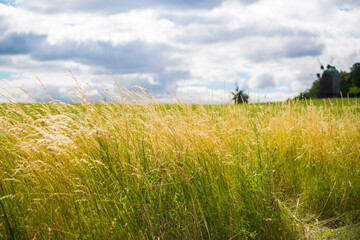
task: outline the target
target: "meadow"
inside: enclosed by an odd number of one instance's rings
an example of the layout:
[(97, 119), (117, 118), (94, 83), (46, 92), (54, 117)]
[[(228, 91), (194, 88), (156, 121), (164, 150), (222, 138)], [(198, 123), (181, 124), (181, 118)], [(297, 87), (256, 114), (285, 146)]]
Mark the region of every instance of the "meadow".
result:
[(205, 105), (190, 105), (174, 98), (175, 104), (163, 104), (144, 91), (137, 92), (123, 91), (117, 96), (121, 103), (102, 102), (94, 104), (84, 95), (79, 104), (70, 104), (57, 101), (33, 104), (6, 103), (0, 106), (0, 238), (7, 239), (360, 239), (360, 104), (358, 99), (342, 99), (307, 101), (292, 100), (280, 103)]

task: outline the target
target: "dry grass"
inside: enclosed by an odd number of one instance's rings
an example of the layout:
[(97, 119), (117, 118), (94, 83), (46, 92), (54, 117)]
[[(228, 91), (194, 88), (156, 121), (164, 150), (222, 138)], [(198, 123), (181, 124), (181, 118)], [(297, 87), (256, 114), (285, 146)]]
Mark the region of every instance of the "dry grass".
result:
[(345, 232), (356, 239), (360, 236), (353, 226), (358, 226), (360, 218), (360, 129), (359, 106), (357, 101), (343, 103), (325, 102), (321, 104), (297, 101), (273, 104), (223, 105), (191, 105), (180, 102), (170, 105), (161, 104), (144, 91), (134, 92), (123, 90), (116, 96), (112, 96), (119, 104), (106, 103), (94, 104), (89, 101), (80, 89), (82, 100), (80, 104), (68, 104), (56, 101), (40, 104), (0, 104), (0, 214), (0, 238), (46, 239), (50, 238), (141, 239), (272, 239), (319, 238), (329, 230)]

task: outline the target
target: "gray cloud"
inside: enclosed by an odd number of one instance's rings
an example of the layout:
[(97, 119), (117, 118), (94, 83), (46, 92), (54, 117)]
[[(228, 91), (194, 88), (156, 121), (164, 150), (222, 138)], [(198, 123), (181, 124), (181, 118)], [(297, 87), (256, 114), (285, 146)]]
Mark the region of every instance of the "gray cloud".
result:
[(335, 3), (340, 6), (356, 7), (359, 7), (360, 5), (360, 1), (356, 0), (336, 0)]
[(114, 45), (108, 42), (94, 41), (79, 43), (72, 41), (64, 41), (63, 43), (55, 45), (48, 45), (45, 35), (27, 34), (20, 34), (14, 33), (6, 36), (0, 40), (0, 55), (30, 54), (32, 58), (39, 61), (60, 60), (75, 60), (76, 62), (99, 67), (103, 67), (114, 73), (156, 72), (161, 70), (168, 64), (174, 64), (176, 60), (171, 61), (165, 57), (165, 54), (170, 48), (164, 45), (150, 44), (139, 41), (131, 42), (124, 45)]
[[(29, 1), (25, 0), (7, 0), (13, 4), (32, 11), (53, 13), (58, 12), (72, 12), (76, 11), (85, 12), (93, 12), (110, 14), (129, 11), (135, 9), (159, 8), (176, 9), (211, 9), (220, 5), (227, 0), (152, 0), (140, 1), (118, 0), (107, 0), (106, 2), (98, 0), (54, 0), (50, 1), (46, 0), (33, 0)], [(236, 0), (239, 2), (248, 5), (258, 2), (259, 0)]]
[(0, 33), (5, 33), (6, 29), (8, 28), (7, 25), (5, 16), (0, 16)]
[(266, 73), (259, 75), (252, 79), (252, 82), (249, 83), (250, 87), (253, 88), (259, 89), (270, 88), (276, 86), (276, 83), (273, 75)]
[(38, 48), (38, 45), (42, 43), (46, 38), (47, 37), (43, 35), (27, 34), (22, 34), (12, 33), (14, 34), (9, 34), (4, 36), (0, 41), (0, 55), (24, 54), (27, 54), (35, 48)]
[(158, 87), (158, 91), (170, 91), (168, 90), (174, 91), (175, 88), (176, 90), (176, 83), (180, 80), (189, 79), (192, 77), (189, 71), (181, 70), (172, 70), (170, 71), (164, 71), (160, 74), (158, 74), (155, 78), (155, 80), (157, 80), (161, 83)]
[(307, 56), (317, 56), (321, 55), (322, 52), (325, 47), (325, 45), (311, 39), (299, 38), (301, 39), (295, 39), (286, 43), (284, 47), (285, 53), (284, 52), (285, 57), (290, 58), (295, 58)]
[[(98, 0), (76, 0), (78, 1), (68, 0), (57, 1), (55, 0), (51, 1), (45, 0), (33, 0), (31, 1), (19, 0), (15, 2), (18, 2), (21, 7), (29, 9), (33, 11), (50, 12), (60, 12), (83, 11), (113, 13), (128, 11), (132, 9), (161, 8), (167, 7), (168, 8), (178, 8), (207, 9), (212, 8), (221, 4), (224, 0), (171, 0), (173, 1), (165, 0), (155, 0), (139, 1), (117, 0), (109, 0), (105, 2)], [(248, 3), (256, 2), (256, 0), (243, 0), (243, 2)]]
[(222, 28), (218, 26), (206, 26), (206, 25), (199, 29), (191, 29), (184, 34), (178, 38), (178, 40), (187, 43), (205, 43), (209, 44), (213, 43), (234, 41), (245, 38), (250, 37), (267, 37), (271, 38), (276, 37), (296, 37), (300, 36), (303, 38), (314, 38), (318, 35), (307, 30), (285, 27), (278, 27), (274, 26), (273, 28), (265, 27), (258, 25), (250, 25), (234, 30), (229, 30)]
[[(257, 43), (257, 45), (262, 47), (253, 48), (249, 51), (245, 53), (247, 57), (254, 62), (262, 62), (282, 58), (298, 58), (308, 56), (312, 56), (312, 57), (321, 55), (325, 48), (325, 44), (319, 42), (319, 40), (315, 38), (303, 38), (299, 38), (284, 39), (279, 44), (279, 40), (273, 44), (263, 44)], [(276, 40), (269, 39), (268, 41), (276, 41)]]
[[(167, 53), (173, 49), (163, 44), (151, 44), (139, 41), (135, 41), (124, 45), (114, 45), (108, 42), (94, 41), (79, 43), (71, 41), (65, 41), (61, 44), (49, 45), (46, 40), (46, 36), (31, 34), (11, 34), (0, 40), (0, 55), (28, 54), (31, 59), (45, 63), (48, 68), (55, 67), (48, 64), (49, 61), (58, 60), (66, 61), (69, 60), (90, 66), (94, 66), (92, 70), (94, 74), (107, 74), (110, 72), (118, 76), (122, 86), (126, 87), (130, 87), (134, 85), (140, 85), (145, 88), (151, 89), (153, 92), (162, 93), (162, 92), (175, 89), (177, 81), (184, 79), (190, 78), (190, 73), (187, 71), (176, 70), (176, 66), (181, 64), (181, 60), (167, 57)], [(120, 79), (123, 74), (150, 74), (155, 82), (150, 82), (149, 79), (140, 75), (138, 77), (127, 79)], [(51, 95), (57, 99), (64, 100), (61, 93), (58, 92), (58, 87), (51, 88), (50, 84)], [(9, 65), (4, 57), (0, 57), (0, 62), (3, 61), (5, 67)], [(60, 71), (59, 66), (55, 70)], [(175, 70), (168, 70), (169, 67)], [(14, 63), (10, 63), (14, 68)], [(24, 68), (23, 65), (18, 67)]]
[(167, 12), (168, 13), (163, 13), (159, 12), (159, 18), (168, 20), (184, 27), (193, 24), (217, 25), (219, 22), (221, 22), (221, 19), (208, 16), (190, 15), (185, 15), (181, 14), (179, 15)]
[(180, 60), (170, 59), (166, 57), (166, 53), (171, 50), (168, 46), (160, 44), (150, 44), (140, 41), (136, 41), (123, 45), (114, 45), (108, 42), (94, 41), (79, 43), (72, 41), (64, 41), (63, 43), (55, 45), (49, 45), (46, 40), (46, 36), (42, 35), (28, 34), (19, 34), (13, 33), (0, 40), (0, 55), (29, 54), (34, 59), (39, 61), (60, 60), (72, 60), (81, 63), (98, 67), (102, 67), (115, 74), (140, 73), (150, 72), (154, 73), (163, 71), (169, 65), (175, 66)]
[(66, 41), (62, 43), (54, 46), (44, 43), (41, 47), (32, 49), (31, 54), (33, 58), (40, 61), (57, 60), (74, 60), (80, 63), (101, 67), (103, 67), (116, 74), (119, 73), (132, 73), (157, 72), (162, 70), (168, 64), (174, 64), (176, 60), (172, 61), (166, 57), (165, 54), (170, 48), (164, 45), (149, 44), (139, 41), (131, 42), (124, 45), (113, 45), (107, 42), (93, 41), (82, 43), (78, 43), (71, 41)]
[(161, 70), (163, 71), (155, 72), (152, 74), (155, 84), (150, 82), (146, 77), (138, 77), (134, 79), (128, 80), (130, 79), (124, 79), (122, 75), (116, 75), (117, 80), (123, 87), (130, 88), (136, 85), (138, 85), (146, 89), (151, 89), (155, 93), (162, 93), (170, 91), (175, 91), (177, 87), (176, 85), (178, 81), (191, 78), (191, 74), (187, 71), (179, 70)]

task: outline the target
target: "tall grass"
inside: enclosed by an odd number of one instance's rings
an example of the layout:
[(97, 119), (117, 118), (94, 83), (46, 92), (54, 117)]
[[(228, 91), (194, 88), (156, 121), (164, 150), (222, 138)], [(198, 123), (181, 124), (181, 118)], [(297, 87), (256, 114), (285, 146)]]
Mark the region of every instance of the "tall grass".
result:
[(194, 106), (180, 102), (169, 105), (162, 104), (144, 91), (134, 92), (123, 90), (116, 98), (122, 103), (110, 103), (92, 104), (83, 93), (81, 104), (68, 104), (56, 101), (40, 104), (0, 104), (0, 238), (15, 239), (188, 239), (288, 239), (311, 238), (323, 233), (320, 229), (333, 230), (351, 226), (346, 233), (349, 237), (359, 237), (360, 207), (360, 125), (358, 101), (335, 104), (327, 101), (317, 107), (311, 102), (304, 103), (296, 101), (273, 104), (224, 105)]

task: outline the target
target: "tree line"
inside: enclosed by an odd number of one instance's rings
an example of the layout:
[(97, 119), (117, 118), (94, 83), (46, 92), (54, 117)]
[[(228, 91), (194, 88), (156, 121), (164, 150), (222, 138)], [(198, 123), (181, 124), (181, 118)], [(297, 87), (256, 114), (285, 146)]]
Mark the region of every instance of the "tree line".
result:
[[(350, 69), (350, 72), (342, 71), (340, 71), (340, 92), (338, 96), (349, 97), (360, 97), (360, 64), (359, 62), (354, 64), (353, 65)], [(318, 97), (320, 82), (320, 78), (318, 78), (318, 79), (314, 81), (311, 88), (305, 91), (300, 93), (299, 98), (304, 98), (308, 99), (311, 98), (313, 99)]]

